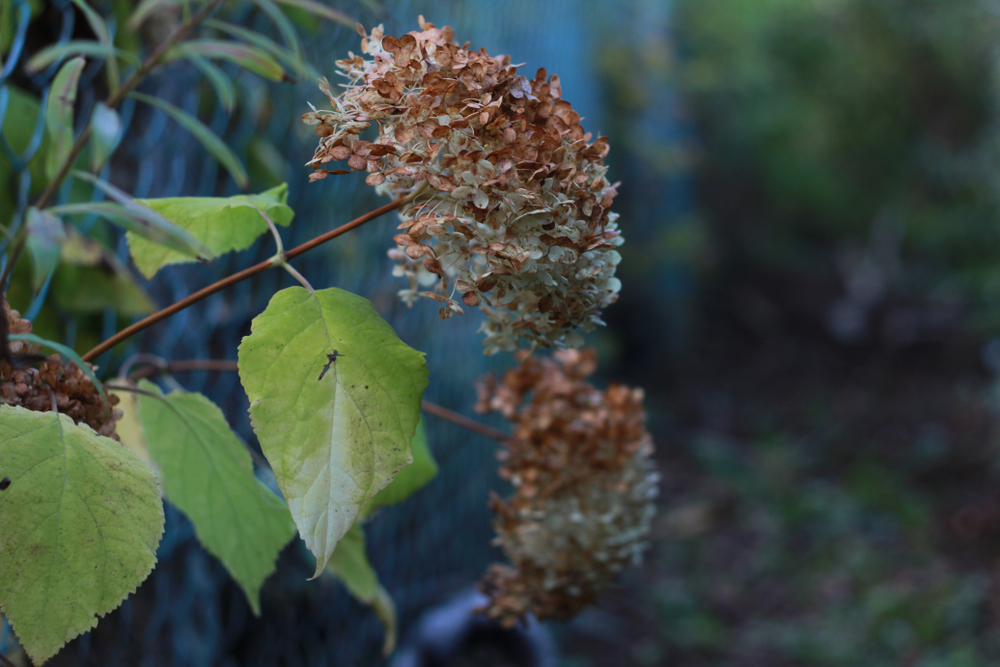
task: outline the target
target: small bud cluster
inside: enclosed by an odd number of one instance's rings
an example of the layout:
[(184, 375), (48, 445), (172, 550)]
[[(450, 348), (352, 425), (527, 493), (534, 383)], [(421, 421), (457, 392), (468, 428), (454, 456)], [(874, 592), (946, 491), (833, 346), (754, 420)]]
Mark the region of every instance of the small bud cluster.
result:
[[(390, 256), (399, 262), (394, 272), (410, 281), (400, 295), (410, 305), (420, 296), (441, 302), (441, 319), (464, 313), (463, 306), (483, 308), (486, 353), (515, 350), (521, 338), (541, 346), (582, 344), (578, 328), (588, 331), (601, 322), (599, 310), (615, 301), (621, 284), (613, 275), (621, 257), (614, 248), (622, 243), (611, 207), (617, 188), (606, 179), (607, 139), (584, 134), (578, 113), (561, 96), (559, 78), (540, 69), (533, 80), (519, 75), (509, 56), (489, 56), (484, 48), (474, 52), (453, 42), (453, 31), (422, 21), (421, 28), (400, 38), (383, 35), (381, 26), (362, 38), (362, 50), (370, 59), (354, 54), (336, 64), (349, 81), (336, 96), (325, 78), (319, 88), (329, 97), (333, 110), (308, 112), (302, 119), (322, 138), (312, 160), (312, 181), (353, 170), (368, 171), (367, 183), (393, 198), (418, 193), (400, 209), (401, 224)], [(372, 142), (361, 139), (361, 133), (375, 125), (379, 136)], [(328, 169), (331, 162), (346, 161), (349, 169)]]
[(596, 369), (596, 357), (592, 350), (566, 350), (555, 353), (555, 360), (518, 354), (522, 363), (498, 382), (492, 377), (480, 383), (479, 411), (499, 411), (514, 423), (514, 432), (501, 455), (501, 475), (514, 485), (514, 495), (504, 501), (495, 496), (490, 504), (497, 516), (495, 524), (499, 542), (513, 566), (492, 565), (483, 586), (492, 599), (486, 613), (509, 626), (530, 611), (540, 617), (570, 617), (592, 602), (618, 572), (641, 561), (658, 487), (658, 475), (651, 460), (652, 440), (646, 429), (642, 390), (613, 384), (603, 393), (583, 380)]
[[(0, 361), (0, 402), (37, 411), (51, 411), (53, 396), (59, 412), (68, 416), (77, 424), (85, 424), (101, 435), (116, 439), (116, 419), (121, 418), (121, 411), (116, 409), (109, 410), (92, 382), (75, 364), (62, 362), (56, 354), (48, 361), (42, 362), (38, 368), (15, 369), (5, 361)], [(32, 326), (30, 321), (24, 319), (3, 300), (8, 329), (11, 334), (31, 333)], [(38, 347), (21, 341), (10, 341), (9, 348), (14, 355), (38, 351)], [(110, 402), (113, 406), (119, 402), (117, 396), (108, 396)]]

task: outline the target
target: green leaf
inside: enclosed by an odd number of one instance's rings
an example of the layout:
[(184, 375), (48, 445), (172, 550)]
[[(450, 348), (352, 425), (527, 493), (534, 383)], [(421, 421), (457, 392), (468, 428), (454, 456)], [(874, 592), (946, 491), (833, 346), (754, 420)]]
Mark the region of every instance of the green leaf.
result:
[[(205, 20), (205, 25), (230, 35), (255, 46), (269, 53), (289, 67), (303, 75), (318, 79), (318, 73), (299, 56), (288, 52), (271, 40), (253, 31), (228, 23), (212, 19)], [(286, 22), (288, 18), (276, 7), (272, 3), (268, 3)]]
[[(388, 484), (397, 473), (413, 461), (410, 447), (419, 419), (421, 396), (427, 384), (427, 369), (422, 354), (404, 344), (367, 299), (333, 288), (312, 293), (299, 286), (276, 292), (265, 311), (253, 320), (250, 333), (240, 344), (238, 363), (241, 380), (250, 400), (250, 419), (306, 545), (317, 557), (317, 575), (322, 572), (335, 547), (371, 499)], [(331, 360), (335, 351), (343, 355)]]
[(438, 466), (429, 448), (426, 434), (422, 420), (418, 424), (412, 443), (413, 462), (401, 470), (387, 487), (381, 491), (368, 503), (363, 511), (363, 516), (367, 516), (380, 507), (399, 503), (405, 500), (425, 485), (438, 474)]
[(283, 81), (288, 78), (280, 64), (264, 51), (249, 45), (235, 42), (212, 40), (190, 40), (171, 47), (163, 61), (167, 62), (190, 56), (223, 59), (234, 63), (241, 67), (262, 77), (274, 81)]
[[(13, 85), (8, 81), (4, 87), (7, 94), (7, 104), (0, 131), (10, 147), (16, 154), (23, 154), (31, 143), (39, 116), (44, 124), (44, 112), (37, 98)], [(30, 176), (29, 197), (35, 198), (49, 182), (44, 170), (49, 143), (47, 134), (43, 131), (41, 144), (28, 163), (28, 169)], [(9, 226), (18, 207), (15, 188), (8, 187), (0, 187), (0, 224)], [(12, 183), (13, 168), (9, 160), (2, 156), (0, 160), (0, 183)], [(7, 7), (12, 3), (0, 2), (0, 6)]]
[(130, 96), (138, 100), (161, 109), (192, 134), (209, 152), (216, 159), (228, 170), (240, 188), (244, 190), (250, 185), (245, 170), (237, 157), (229, 147), (203, 123), (184, 111), (160, 99), (144, 94), (131, 91)]
[[(83, 0), (72, 0), (73, 4), (83, 13), (100, 44), (108, 48), (114, 47), (110, 31), (103, 18)], [(113, 57), (106, 60), (109, 89), (112, 94), (116, 94), (121, 82), (117, 60)]]
[[(254, 4), (261, 8), (261, 9), (275, 25), (289, 49), (293, 58), (300, 60), (303, 58), (303, 54), (296, 30), (289, 19), (275, 3), (270, 0), (253, 0)], [(249, 43), (254, 43), (250, 40), (245, 40)]]
[(96, 172), (102, 168), (116, 146), (120, 136), (122, 128), (120, 117), (118, 112), (100, 102), (95, 105), (90, 121), (91, 135), (90, 141), (91, 151), (91, 169)]
[[(158, 468), (166, 497), (187, 515), (194, 525), (198, 537), (207, 550), (218, 558), (243, 589), (255, 614), (260, 614), (259, 594), (263, 582), (274, 570), (278, 554), (295, 534), (295, 526), (283, 501), (256, 479), (250, 455), (228, 425), (220, 409), (202, 394), (175, 391), (164, 398), (157, 399), (144, 394), (138, 396), (139, 412), (144, 438), (150, 453)], [(144, 381), (140, 383), (140, 389), (160, 395), (157, 385)]]
[(106, 46), (92, 40), (74, 40), (46, 48), (34, 55), (26, 64), (26, 69), (29, 74), (33, 74), (39, 72), (60, 59), (71, 56), (90, 56), (102, 58), (119, 57), (136, 66), (140, 65), (140, 61), (132, 54), (120, 49)]
[(163, 533), (164, 513), (153, 473), (135, 455), (114, 440), (100, 436), (87, 426), (76, 426), (69, 417), (51, 412), (38, 412), (0, 404), (0, 476), (12, 480), (0, 496), (0, 605), (33, 663), (42, 664), (69, 641), (96, 626), (97, 618), (115, 609), (146, 578), (156, 563), (156, 548)]
[(378, 580), (377, 575), (368, 560), (366, 552), (365, 535), (360, 525), (354, 524), (338, 545), (329, 562), (327, 569), (343, 581), (353, 596), (363, 603), (372, 607), (385, 628), (385, 638), (383, 646), (383, 656), (389, 656), (395, 648), (397, 630), (396, 609), (391, 597)]
[[(187, 231), (202, 243), (215, 255), (246, 249), (261, 235), (268, 231), (268, 225), (259, 212), (263, 210), (276, 225), (288, 226), (295, 214), (287, 205), (287, 184), (282, 184), (259, 194), (228, 197), (188, 197), (136, 200)], [(133, 260), (141, 273), (149, 279), (166, 265), (193, 261), (188, 257), (159, 245), (153, 244), (130, 232), (127, 236)]]
[(161, 9), (177, 6), (181, 4), (181, 0), (142, 0), (132, 13), (127, 22), (126, 26), (129, 31), (137, 31), (141, 26), (147, 17)]
[(111, 251), (100, 243), (68, 229), (67, 241), (62, 246), (61, 261), (54, 276), (52, 291), (56, 301), (60, 306), (72, 312), (99, 312), (110, 307), (118, 310), (125, 317), (148, 314), (155, 310), (154, 304), (144, 289), (137, 284), (133, 276)]
[(50, 140), (50, 149), (47, 156), (46, 173), (49, 178), (53, 178), (67, 160), (73, 144), (73, 106), (75, 102), (80, 75), (86, 63), (84, 58), (77, 57), (64, 64), (60, 69), (53, 82), (46, 106), (46, 127)]
[(36, 290), (42, 286), (58, 263), (61, 252), (61, 247), (66, 239), (66, 232), (63, 222), (50, 212), (31, 207), (27, 212), (26, 218), (27, 230), (27, 248), (32, 258), (33, 272), (33, 285)]
[(154, 243), (171, 249), (196, 260), (205, 262), (215, 258), (214, 254), (195, 237), (154, 210), (135, 200), (128, 194), (112, 185), (86, 172), (72, 171), (73, 176), (93, 184), (118, 204), (100, 202), (88, 204), (71, 204), (53, 208), (53, 212), (58, 211), (64, 215), (70, 213), (95, 213), (122, 227), (143, 237)]
[(276, 0), (278, 3), (302, 10), (319, 17), (348, 27), (353, 29), (357, 24), (357, 20), (340, 11), (316, 1), (310, 0)]
[(235, 90), (232, 81), (229, 76), (218, 67), (207, 60), (196, 56), (189, 56), (189, 60), (199, 69), (212, 86), (217, 96), (218, 100), (229, 114), (233, 111), (235, 100)]
[(142, 426), (139, 416), (138, 394), (134, 391), (130, 391), (126, 389), (136, 389), (135, 384), (127, 380), (119, 380), (117, 384), (122, 388), (112, 389), (108, 387), (109, 393), (119, 399), (115, 409), (121, 412), (121, 416), (116, 420), (116, 433), (121, 443), (140, 458), (144, 463), (156, 472), (157, 468), (150, 455), (146, 441), (142, 431)]

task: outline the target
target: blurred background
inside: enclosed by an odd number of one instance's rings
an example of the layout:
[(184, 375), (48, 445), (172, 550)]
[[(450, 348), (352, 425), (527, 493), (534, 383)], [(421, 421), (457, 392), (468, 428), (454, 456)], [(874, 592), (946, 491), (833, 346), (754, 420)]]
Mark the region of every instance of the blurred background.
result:
[[(563, 667), (750, 665), (958, 667), (1000, 664), (1000, 477), (996, 427), (1000, 404), (1000, 5), (992, 0), (479, 0), (328, 2), (363, 23), (399, 35), (415, 28), (418, 13), (493, 54), (509, 53), (529, 76), (540, 66), (561, 76), (564, 96), (583, 116), (586, 130), (611, 137), (610, 179), (623, 181), (616, 204), (624, 237), (621, 300), (605, 312), (607, 327), (587, 336), (601, 356), (598, 385), (614, 380), (644, 387), (663, 483), (648, 558), (595, 608), (569, 623), (547, 625)], [(52, 660), (57, 665), (380, 665), (381, 627), (336, 581), (305, 582), (311, 567), (298, 545), (288, 547), (263, 594), (264, 617), (253, 619), (236, 585), (197, 543), (186, 519), (171, 510), (156, 572), (125, 605)], [(414, 641), (423, 614), (473, 586), (488, 563), (503, 557), (491, 544), (487, 490), (498, 489), (494, 443), (428, 416), (427, 427), (441, 475), (406, 504), (382, 513), (367, 528), (372, 563), (399, 607), (403, 644)], [(198, 115), (247, 161), (255, 192), (288, 180), (296, 220), (284, 234), (287, 248), (379, 205), (358, 174), (306, 184), (315, 137), (299, 116), (325, 99), (310, 80), (276, 85), (229, 68), (239, 90), (236, 111), (228, 115), (197, 71), (177, 65), (150, 80), (144, 89)], [(476, 313), (439, 322), (433, 305), (401, 306), (385, 255), (395, 224), (386, 218), (295, 261), (313, 284), (348, 289), (370, 298), (406, 342), (429, 354), (429, 400), (471, 415), (473, 379), (513, 360), (480, 355)], [(25, 75), (22, 61), (48, 43), (93, 36), (69, 1), (2, 0), (0, 215), (4, 224), (39, 191), (36, 159), (44, 150), (37, 110), (54, 71)], [(235, 194), (235, 186), (192, 138), (161, 113), (125, 105), (128, 130), (105, 177), (138, 197)], [(234, 359), (236, 344), (275, 290), (292, 284), (284, 273), (270, 272), (200, 303), (99, 361), (111, 371), (139, 350), (174, 359)], [(134, 318), (137, 295), (55, 276), (39, 294), (19, 272), (8, 299), (35, 321), (37, 333), (85, 349)], [(256, 248), (209, 265), (171, 268), (139, 287), (160, 306), (273, 253), (266, 238)], [(302, 32), (309, 62), (333, 80), (333, 61), (359, 46), (353, 29), (293, 16)], [(185, 373), (176, 380), (222, 404), (232, 425), (252, 444), (246, 400), (234, 374)], [(231, 4), (227, 20), (275, 34), (273, 22), (249, 3)], [(87, 68), (78, 118), (105, 96), (96, 68)], [(91, 5), (124, 21), (133, 3), (92, 0)], [(92, 219), (90, 229), (127, 257), (124, 241)], [(124, 47), (157, 39), (155, 24), (137, 36), (119, 32)], [(527, 664), (479, 656), (475, 665)], [(97, 297), (80, 309), (75, 287)]]

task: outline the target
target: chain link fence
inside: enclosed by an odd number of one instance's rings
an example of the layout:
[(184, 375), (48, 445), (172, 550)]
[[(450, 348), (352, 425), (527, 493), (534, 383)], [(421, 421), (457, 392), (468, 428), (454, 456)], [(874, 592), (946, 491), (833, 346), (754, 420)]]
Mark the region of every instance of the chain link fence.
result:
[[(327, 577), (307, 582), (312, 566), (298, 539), (286, 548), (262, 595), (262, 617), (253, 617), (241, 591), (218, 562), (199, 546), (189, 522), (168, 504), (166, 532), (158, 552), (159, 565), (141, 587), (91, 632), (72, 642), (50, 662), (54, 665), (304, 666), (381, 664), (382, 630), (373, 613), (352, 599), (340, 583)], [(434, 481), (402, 505), (385, 510), (367, 525), (369, 555), (377, 572), (398, 606), (402, 640), (422, 610), (475, 583), (489, 562), (502, 557), (491, 545), (492, 531), (486, 501), (489, 488), (498, 488), (494, 443), (430, 417), (426, 427), (441, 471)], [(305, 163), (311, 156), (316, 136), (299, 120), (309, 101), (323, 101), (313, 81), (275, 85), (232, 67), (225, 68), (237, 85), (239, 103), (232, 115), (218, 104), (193, 67), (175, 64), (149, 79), (141, 89), (200, 117), (248, 164), (256, 192), (287, 179), (295, 221), (282, 235), (289, 248), (383, 203), (354, 175), (308, 184)], [(591, 50), (599, 27), (612, 24), (611, 2), (581, 4), (570, 0), (539, 3), (516, 0), (499, 9), (487, 1), (409, 2), (385, 2), (383, 18), (362, 6), (338, 6), (370, 27), (384, 20), (387, 32), (401, 34), (416, 27), (416, 15), (454, 27), (459, 40), (486, 46), (491, 53), (511, 53), (529, 74), (542, 65), (561, 76), (565, 93), (595, 133), (602, 131), (602, 107)], [(484, 359), (476, 332), (478, 313), (439, 323), (435, 307), (405, 308), (394, 295), (401, 286), (386, 255), (396, 223), (387, 216), (296, 260), (296, 267), (316, 286), (336, 286), (368, 297), (408, 345), (427, 353), (431, 381), (426, 398), (463, 413), (471, 409), (473, 380), (491, 366), (502, 367), (510, 359)], [(69, 0), (52, 0), (33, 21), (29, 0), (4, 0), (2, 42), (8, 48), (0, 75), (0, 178), (0, 222), (18, 221), (38, 190), (32, 161), (44, 145), (44, 113), (38, 113), (30, 133), (13, 133), (14, 97), (34, 96), (43, 110), (58, 62), (31, 77), (24, 74), (24, 60), (41, 45), (78, 38), (84, 23)], [(236, 195), (234, 184), (193, 138), (160, 111), (127, 101), (120, 110), (125, 129), (121, 146), (102, 176), (137, 197)], [(97, 364), (110, 369), (135, 352), (152, 352), (167, 359), (235, 359), (238, 342), (274, 292), (294, 283), (286, 273), (274, 270), (242, 283), (189, 308), (132, 340), (124, 352), (106, 353)], [(166, 267), (146, 288), (157, 304), (166, 305), (217, 279), (270, 257), (273, 240), (264, 236), (252, 250), (225, 256), (207, 266)], [(256, 447), (247, 414), (247, 400), (234, 373), (189, 372), (176, 376), (186, 389), (206, 394), (221, 407), (238, 433)], [(308, 62), (334, 80), (333, 61), (358, 48), (356, 33), (342, 26), (324, 24), (303, 39)], [(81, 80), (76, 116), (78, 128), (103, 96), (97, 61), (89, 63)], [(269, 33), (268, 21), (247, 2), (227, 17), (233, 22)], [(106, 338), (122, 324), (117, 312), (108, 310), (98, 314), (95, 333)], [(33, 319), (51, 298), (49, 280), (28, 305), (14, 303)], [(57, 309), (67, 345), (77, 343), (84, 334), (70, 315)], [(8, 651), (14, 640), (6, 624), (0, 635), (0, 651)], [(129, 259), (125, 238), (116, 236), (118, 257)], [(112, 4), (94, 2), (106, 14)], [(97, 221), (84, 220), (82, 232)]]

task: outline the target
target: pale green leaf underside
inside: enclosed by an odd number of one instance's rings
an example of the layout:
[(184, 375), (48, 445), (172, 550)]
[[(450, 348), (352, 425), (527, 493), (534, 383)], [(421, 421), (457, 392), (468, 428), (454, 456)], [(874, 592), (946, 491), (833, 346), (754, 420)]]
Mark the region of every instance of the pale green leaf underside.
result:
[(328, 569), (344, 583), (353, 596), (363, 603), (371, 607), (383, 624), (385, 631), (383, 654), (387, 656), (392, 653), (395, 645), (397, 625), (395, 604), (391, 597), (381, 584), (367, 557), (364, 531), (359, 524), (355, 524), (345, 535), (338, 545), (329, 562)]
[(0, 478), (8, 477), (12, 482), (0, 497), (0, 605), (29, 656), (36, 665), (45, 661), (69, 641), (96, 626), (97, 618), (113, 610), (146, 578), (156, 563), (156, 548), (165, 526), (162, 504), (152, 471), (121, 444), (52, 412), (38, 412), (0, 404)]
[[(250, 455), (229, 427), (220, 409), (202, 394), (174, 391), (162, 400), (143, 395), (138, 395), (139, 413), (145, 442), (153, 461), (157, 464), (166, 497), (192, 521), (199, 539), (209, 552), (218, 557), (243, 589), (255, 614), (260, 612), (260, 590), (264, 580), (274, 571), (277, 555), (295, 534), (295, 526), (284, 503), (255, 478)], [(145, 380), (139, 385), (143, 390), (159, 394), (157, 386)]]
[[(264, 211), (275, 224), (286, 226), (292, 221), (293, 211), (285, 203), (287, 199), (287, 184), (282, 184), (259, 194), (228, 197), (186, 197), (136, 200), (187, 231), (216, 255), (247, 249), (261, 235), (268, 231), (268, 225), (258, 211)], [(133, 260), (141, 273), (149, 279), (164, 265), (196, 261), (190, 257), (171, 249), (151, 242), (129, 231), (127, 236)]]
[[(277, 292), (261, 315), (254, 319), (250, 335), (244, 338), (239, 349), (239, 374), (249, 398), (251, 422), (306, 545), (317, 556), (317, 574), (322, 572), (337, 543), (358, 517), (362, 509), (412, 459), (410, 447), (419, 418), (421, 396), (428, 380), (423, 354), (404, 344), (367, 299), (333, 288), (312, 293), (298, 286)], [(342, 355), (330, 364), (328, 355), (337, 350)]]
[(401, 470), (387, 487), (378, 493), (364, 508), (363, 515), (366, 516), (381, 507), (400, 503), (408, 498), (434, 478), (438, 471), (438, 466), (429, 448), (425, 430), (421, 419), (418, 425), (412, 443), (413, 462)]

